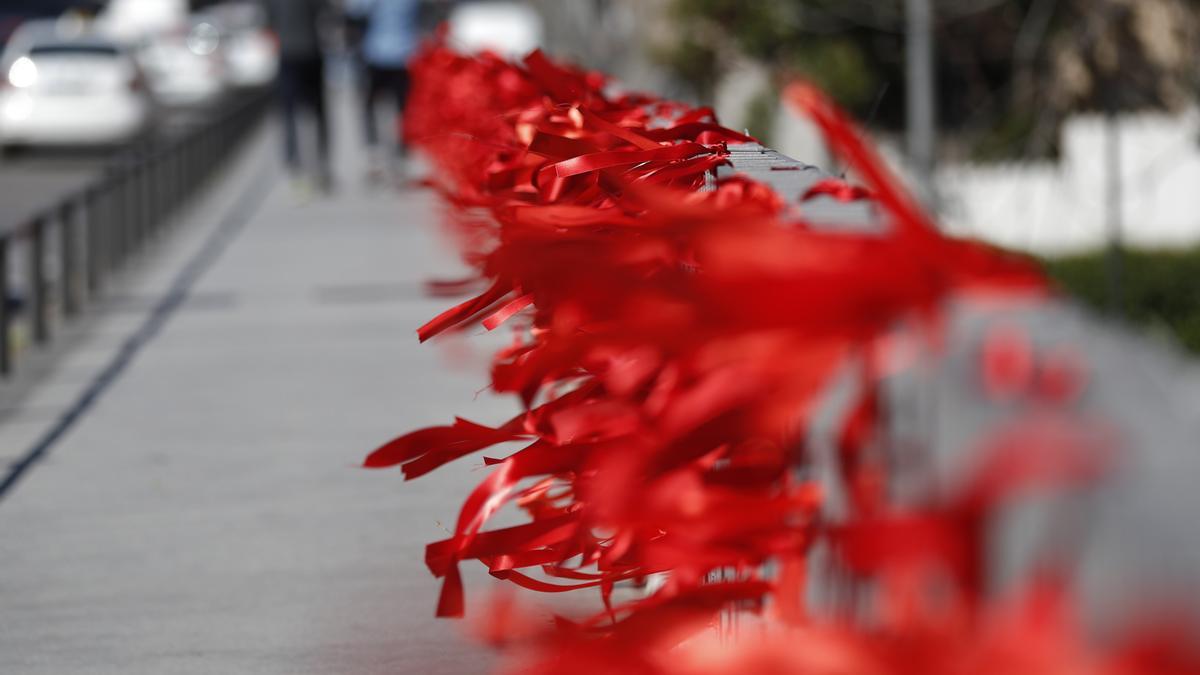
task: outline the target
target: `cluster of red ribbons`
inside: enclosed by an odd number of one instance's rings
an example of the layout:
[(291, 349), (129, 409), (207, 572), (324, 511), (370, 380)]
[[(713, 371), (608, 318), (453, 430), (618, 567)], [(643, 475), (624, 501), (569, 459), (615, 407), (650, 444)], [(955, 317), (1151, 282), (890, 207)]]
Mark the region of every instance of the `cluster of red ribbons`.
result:
[[(894, 365), (883, 357), (901, 325), (936, 344), (941, 310), (949, 297), (980, 293), (1037, 298), (1047, 290), (1038, 270), (1022, 258), (942, 236), (842, 115), (817, 90), (798, 84), (786, 93), (791, 104), (808, 113), (865, 187), (826, 180), (793, 205), (765, 185), (738, 176), (715, 181), (713, 169), (729, 160), (727, 144), (753, 140), (719, 125), (711, 111), (640, 95), (608, 95), (605, 78), (556, 64), (537, 51), (519, 65), (488, 55), (465, 57), (433, 45), (418, 58), (406, 135), (435, 162), (433, 185), (453, 207), (453, 225), (479, 278), (437, 286), (443, 294), (473, 288), (479, 293), (420, 328), (421, 341), (475, 326), (512, 328), (513, 342), (494, 357), (491, 389), (519, 397), (526, 412), (494, 427), (461, 419), (400, 437), (369, 455), (369, 468), (400, 467), (409, 480), (494, 446), (525, 445), (508, 456), (484, 458), (490, 473), (465, 500), (451, 537), (428, 546), (426, 564), (444, 582), (437, 615), (458, 617), (465, 609), (460, 563), (478, 560), (496, 578), (542, 593), (596, 589), (605, 606), (593, 616), (544, 626), (511, 607), (496, 609), (496, 640), (530, 649), (521, 667), (530, 672), (724, 673), (1061, 672), (1097, 665), (1073, 634), (1066, 602), (1040, 584), (1002, 622), (981, 601), (986, 562), (978, 530), (991, 508), (1028, 481), (1079, 482), (1100, 471), (1087, 434), (1050, 424), (991, 439), (981, 473), (947, 500), (901, 511), (888, 502), (886, 467), (876, 460), (886, 416), (878, 385)], [(807, 471), (813, 411), (837, 373), (856, 372), (858, 395), (837, 436), (838, 477), (850, 497), (849, 511), (835, 522), (823, 516), (824, 487)], [(804, 201), (818, 196), (873, 201), (887, 227), (881, 232), (828, 232), (805, 220)], [(844, 597), (819, 613), (806, 600), (815, 548), (830, 550), (845, 578), (872, 592)], [(1002, 339), (985, 364), (985, 376), (1003, 391), (1021, 367)], [(709, 629), (745, 614), (736, 649)], [(489, 528), (494, 516), (505, 507), (524, 513), (523, 525)], [(936, 578), (938, 593), (923, 592)]]

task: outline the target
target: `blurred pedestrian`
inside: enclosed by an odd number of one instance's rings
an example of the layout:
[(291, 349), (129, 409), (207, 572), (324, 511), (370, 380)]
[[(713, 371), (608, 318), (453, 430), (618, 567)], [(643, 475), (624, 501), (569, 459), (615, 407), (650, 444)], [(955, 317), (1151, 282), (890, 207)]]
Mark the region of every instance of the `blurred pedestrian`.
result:
[[(409, 61), (419, 45), (421, 35), (420, 16), (421, 0), (348, 0), (346, 8), (349, 16), (365, 25), (360, 50), (364, 80), (363, 121), (370, 158), (370, 176), (374, 181), (382, 178), (390, 166), (402, 172), (405, 155), (405, 149), (399, 127), (399, 120), (406, 107), (410, 86)], [(378, 119), (378, 108), (385, 98), (390, 98), (395, 110), (388, 141), (383, 141)]]
[(299, 128), (299, 117), (302, 110), (311, 113), (316, 125), (317, 181), (323, 192), (333, 188), (330, 152), (330, 127), (326, 100), (324, 58), (322, 47), (322, 22), (329, 18), (331, 10), (326, 0), (265, 0), (269, 25), (279, 41), (280, 65), (277, 81), (279, 98), (283, 117), (285, 163), (294, 180), (302, 179), (304, 175)]

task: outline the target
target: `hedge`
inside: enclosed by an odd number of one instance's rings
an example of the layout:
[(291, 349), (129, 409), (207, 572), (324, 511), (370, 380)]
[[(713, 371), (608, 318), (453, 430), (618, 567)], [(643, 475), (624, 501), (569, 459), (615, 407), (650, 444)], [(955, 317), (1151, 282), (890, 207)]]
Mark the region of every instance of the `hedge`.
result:
[[(1133, 323), (1158, 333), (1169, 333), (1191, 352), (1200, 354), (1200, 247), (1177, 250), (1142, 250), (1126, 251), (1122, 258), (1122, 305), (1124, 317)], [(1091, 306), (1103, 311), (1109, 308), (1107, 265), (1106, 254), (1101, 252), (1044, 260), (1047, 271), (1060, 285), (1064, 291)]]

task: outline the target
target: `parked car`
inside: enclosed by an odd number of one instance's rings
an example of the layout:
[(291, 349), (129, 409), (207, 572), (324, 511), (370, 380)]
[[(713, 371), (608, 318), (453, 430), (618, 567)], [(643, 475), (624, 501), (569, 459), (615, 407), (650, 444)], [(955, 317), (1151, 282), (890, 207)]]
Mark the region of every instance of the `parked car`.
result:
[(500, 1), (483, 0), (459, 4), (454, 7), (448, 20), (450, 43), (457, 48), (469, 52), (490, 51), (509, 58), (520, 58), (539, 47), (543, 41), (543, 25), (540, 16), (531, 8), (521, 3)]
[(151, 91), (162, 105), (173, 107), (201, 107), (217, 101), (226, 90), (226, 67), (222, 50), (222, 33), (214, 21), (203, 16), (194, 16), (176, 27), (147, 35), (139, 51), (139, 59), (146, 74)]
[(85, 23), (41, 20), (24, 24), (13, 33), (0, 60), (0, 146), (7, 148), (18, 145), (54, 146), (73, 145), (112, 145), (126, 142), (149, 131), (153, 118), (153, 103), (138, 65), (129, 50), (114, 41), (91, 32)]
[(187, 22), (190, 9), (189, 0), (109, 0), (97, 17), (97, 23), (101, 32), (117, 40), (127, 44), (137, 44), (153, 36), (180, 29)]
[(224, 60), (226, 82), (236, 88), (252, 88), (265, 86), (273, 82), (278, 70), (279, 60), (277, 42), (267, 28), (265, 10), (258, 2), (241, 1), (221, 3), (203, 11), (200, 15), (210, 20), (220, 31), (222, 38), (220, 50)]

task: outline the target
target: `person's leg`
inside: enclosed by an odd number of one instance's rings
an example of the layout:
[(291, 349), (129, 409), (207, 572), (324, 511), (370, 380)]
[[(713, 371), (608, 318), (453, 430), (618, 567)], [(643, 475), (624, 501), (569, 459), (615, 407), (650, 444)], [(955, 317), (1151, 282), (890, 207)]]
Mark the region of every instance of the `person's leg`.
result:
[(368, 163), (366, 177), (370, 184), (378, 184), (384, 181), (388, 171), (390, 154), (386, 141), (381, 138), (378, 116), (378, 109), (388, 90), (388, 73), (386, 69), (371, 65), (367, 66), (367, 83), (364, 102), (364, 124)]
[(379, 133), (376, 110), (383, 89), (384, 71), (368, 64), (365, 69), (366, 79), (366, 85), (364, 89), (363, 114), (365, 137), (368, 148), (373, 149), (379, 145)]
[(317, 142), (319, 180), (323, 188), (327, 189), (332, 186), (331, 146), (330, 123), (326, 98), (325, 73), (323, 60), (318, 58), (311, 61), (308, 65), (306, 76), (306, 86), (309, 103), (312, 109), (316, 128)]
[(396, 115), (394, 121), (394, 127), (397, 152), (403, 159), (407, 153), (407, 145), (404, 132), (404, 120), (411, 87), (411, 76), (408, 68), (400, 68), (395, 71), (393, 83), (393, 89), (396, 102)]
[(298, 173), (301, 169), (298, 128), (298, 110), (300, 103), (300, 77), (298, 71), (297, 64), (283, 61), (280, 65), (277, 80), (277, 90), (282, 118), (283, 136), (283, 147), (284, 161), (287, 168), (293, 174)]

